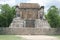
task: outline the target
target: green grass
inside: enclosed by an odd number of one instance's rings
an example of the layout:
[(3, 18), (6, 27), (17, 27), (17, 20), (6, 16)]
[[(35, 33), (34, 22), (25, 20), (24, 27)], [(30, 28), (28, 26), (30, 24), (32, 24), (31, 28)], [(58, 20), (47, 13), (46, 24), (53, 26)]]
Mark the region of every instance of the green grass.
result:
[(14, 35), (0, 35), (0, 40), (22, 40), (22, 38), (20, 37), (18, 37)]
[(48, 35), (51, 36), (56, 37), (60, 39), (60, 35)]
[(60, 35), (53, 35), (56, 37), (60, 38)]

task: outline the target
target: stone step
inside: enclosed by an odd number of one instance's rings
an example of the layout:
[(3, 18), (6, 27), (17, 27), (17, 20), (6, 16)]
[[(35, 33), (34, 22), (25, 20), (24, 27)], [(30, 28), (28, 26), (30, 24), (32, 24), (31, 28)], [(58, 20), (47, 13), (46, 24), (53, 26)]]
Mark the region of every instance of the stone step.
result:
[(23, 27), (24, 20), (23, 20), (18, 17), (16, 18), (14, 18), (10, 26), (11, 27)]
[[(33, 21), (28, 22), (30, 21), (26, 21), (22, 19), (21, 20), (18, 16), (17, 18), (14, 18), (10, 26), (11, 27), (26, 27), (27, 24), (28, 26), (32, 25), (30, 26), (35, 25), (34, 27), (39, 28), (50, 28), (50, 26), (47, 21), (47, 20), (36, 19), (34, 22), (34, 24), (32, 23)], [(29, 23), (26, 23), (27, 22)]]

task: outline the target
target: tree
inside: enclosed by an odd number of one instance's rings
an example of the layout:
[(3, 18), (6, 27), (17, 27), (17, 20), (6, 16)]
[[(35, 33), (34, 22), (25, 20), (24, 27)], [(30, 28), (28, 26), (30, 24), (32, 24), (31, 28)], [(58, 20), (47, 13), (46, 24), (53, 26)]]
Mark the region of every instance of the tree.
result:
[(3, 5), (2, 4), (1, 9), (0, 20), (0, 27), (9, 27), (10, 23), (11, 23), (13, 18), (14, 18), (15, 12), (15, 8), (13, 7), (11, 7), (7, 4)]
[(60, 27), (60, 20), (58, 8), (55, 7), (57, 6), (51, 6), (48, 11), (47, 18), (48, 21), (51, 27), (56, 28), (56, 27)]

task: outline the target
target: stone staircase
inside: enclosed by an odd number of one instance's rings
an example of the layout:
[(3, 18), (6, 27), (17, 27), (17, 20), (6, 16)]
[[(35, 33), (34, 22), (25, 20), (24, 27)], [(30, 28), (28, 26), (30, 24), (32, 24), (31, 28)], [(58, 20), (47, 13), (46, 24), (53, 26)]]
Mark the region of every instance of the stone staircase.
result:
[[(20, 17), (15, 17), (17, 18), (14, 18), (10, 26), (8, 27), (12, 28), (16, 28), (20, 27), (18, 28), (27, 27), (25, 26), (29, 24), (30, 23), (26, 24), (26, 20), (21, 19)], [(50, 28), (50, 26), (48, 22), (47, 21), (47, 20), (40, 19), (36, 19), (34, 23), (35, 24), (35, 28)], [(31, 25), (32, 25), (32, 24), (31, 23)]]
[(23, 27), (24, 25), (24, 20), (23, 20), (19, 17), (15, 17), (17, 18), (14, 18), (10, 26), (9, 25), (10, 28), (15, 27), (13, 28), (18, 27)]
[(40, 20), (42, 19), (36, 19), (35, 22), (35, 27), (40, 28), (38, 27), (43, 28), (50, 28), (50, 26), (47, 20), (42, 20), (44, 19)]

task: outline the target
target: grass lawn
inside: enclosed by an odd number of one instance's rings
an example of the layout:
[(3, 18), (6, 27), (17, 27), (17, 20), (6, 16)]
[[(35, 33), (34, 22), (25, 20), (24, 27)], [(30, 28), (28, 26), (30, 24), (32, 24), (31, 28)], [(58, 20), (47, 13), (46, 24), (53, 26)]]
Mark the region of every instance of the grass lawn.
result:
[(60, 40), (60, 35), (50, 35), (48, 36), (53, 36), (59, 38)]
[(0, 35), (0, 40), (22, 40), (23, 38), (15, 36), (16, 35)]
[(60, 35), (53, 35), (56, 37), (60, 38)]

